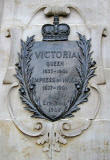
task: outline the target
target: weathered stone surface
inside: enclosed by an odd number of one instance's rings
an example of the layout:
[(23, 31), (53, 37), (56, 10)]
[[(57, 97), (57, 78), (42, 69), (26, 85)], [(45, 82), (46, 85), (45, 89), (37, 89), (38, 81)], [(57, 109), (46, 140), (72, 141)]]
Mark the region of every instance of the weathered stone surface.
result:
[[(34, 160), (38, 159), (43, 160), (60, 160), (58, 159), (71, 160), (75, 159), (78, 160), (109, 160), (110, 154), (110, 106), (109, 108), (110, 100), (109, 96), (110, 92), (110, 41), (110, 0), (106, 1), (102, 0), (92, 0), (92, 3), (88, 0), (83, 1), (81, 0), (73, 1), (75, 0), (62, 0), (64, 1), (56, 0), (51, 1), (49, 0), (33, 0), (29, 1), (25, 0), (1, 0), (0, 3), (0, 54), (0, 158), (3, 160)], [(62, 120), (54, 123), (49, 122), (45, 120), (35, 119), (30, 118), (30, 113), (24, 110), (18, 94), (18, 83), (16, 79), (13, 75), (15, 74), (15, 63), (18, 61), (17, 54), (20, 50), (20, 40), (21, 38), (25, 40), (27, 36), (36, 35), (35, 40), (42, 40), (41, 30), (41, 26), (46, 23), (52, 23), (53, 19), (52, 17), (46, 17), (45, 15), (55, 14), (68, 15), (67, 17), (61, 17), (59, 21), (70, 24), (71, 29), (71, 33), (68, 40), (76, 40), (77, 36), (76, 31), (86, 35), (88, 38), (92, 38), (92, 50), (94, 50), (93, 57), (97, 62), (97, 66), (96, 77), (90, 81), (91, 93), (88, 103), (81, 105), (81, 110), (74, 115), (76, 116), (71, 119)]]

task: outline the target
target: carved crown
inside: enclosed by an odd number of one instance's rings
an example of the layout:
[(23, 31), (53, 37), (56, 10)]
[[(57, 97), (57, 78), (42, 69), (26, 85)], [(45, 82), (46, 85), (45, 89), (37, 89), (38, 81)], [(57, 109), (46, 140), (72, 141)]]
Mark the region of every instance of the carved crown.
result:
[(70, 28), (69, 25), (63, 23), (59, 24), (59, 18), (58, 16), (54, 16), (54, 20), (53, 24), (46, 24), (42, 26), (42, 29), (43, 41), (64, 41), (68, 40), (68, 36), (70, 32)]

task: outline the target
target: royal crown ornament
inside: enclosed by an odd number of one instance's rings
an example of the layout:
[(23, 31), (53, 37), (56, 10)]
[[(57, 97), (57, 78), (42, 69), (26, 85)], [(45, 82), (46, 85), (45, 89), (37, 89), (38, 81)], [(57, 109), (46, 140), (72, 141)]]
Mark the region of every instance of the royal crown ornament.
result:
[(54, 20), (53, 25), (51, 24), (46, 24), (42, 26), (42, 29), (43, 41), (64, 41), (68, 40), (68, 37), (70, 33), (70, 29), (69, 25), (63, 23), (59, 24), (59, 18), (58, 16), (54, 16)]
[(95, 74), (95, 68), (96, 62), (92, 59), (91, 44), (91, 39), (87, 40), (86, 37), (78, 33), (79, 41), (68, 41), (68, 37), (70, 32), (70, 27), (66, 24), (62, 24), (64, 23), (59, 24), (59, 17), (55, 15), (53, 24), (47, 24), (43, 25), (42, 29), (43, 41), (35, 41), (34, 36), (28, 37), (26, 41), (21, 41), (21, 53), (19, 53), (19, 61), (16, 65), (16, 76), (19, 81), (20, 87), (19, 91), (21, 100), (25, 105), (25, 109), (32, 113), (32, 117), (46, 119), (51, 121), (55, 121), (73, 116), (73, 113), (79, 110), (79, 106), (83, 103), (87, 102), (90, 94), (90, 89), (88, 86), (89, 81)]

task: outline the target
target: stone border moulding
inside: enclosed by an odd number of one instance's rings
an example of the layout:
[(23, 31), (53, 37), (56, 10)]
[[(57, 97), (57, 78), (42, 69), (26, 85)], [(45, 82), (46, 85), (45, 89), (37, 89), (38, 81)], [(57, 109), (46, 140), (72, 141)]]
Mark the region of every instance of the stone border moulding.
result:
[[(25, 126), (22, 125), (22, 122), (18, 121), (16, 118), (13, 108), (13, 104), (11, 96), (13, 90), (18, 88), (19, 84), (16, 80), (12, 78), (12, 82), (8, 82), (7, 78), (6, 78), (4, 82), (5, 84), (10, 83), (10, 87), (7, 95), (9, 104), (8, 107), (9, 112), (12, 119), (15, 125), (22, 133), (31, 137), (35, 137), (37, 138), (37, 142), (35, 143), (43, 145), (43, 151), (48, 152), (49, 157), (51, 157), (51, 153), (52, 149), (57, 152), (61, 151), (60, 150), (60, 144), (67, 144), (67, 139), (65, 138), (74, 137), (80, 135), (84, 130), (88, 129), (91, 124), (93, 119), (95, 119), (96, 116), (99, 110), (100, 105), (101, 101), (101, 96), (99, 88), (96, 82), (94, 81), (90, 83), (90, 87), (92, 90), (92, 91), (96, 93), (98, 97), (98, 100), (96, 108), (93, 115), (92, 115), (90, 119), (86, 120), (87, 121), (78, 127), (73, 129), (72, 128), (72, 119), (64, 119), (54, 122), (50, 122), (46, 120), (38, 119), (36, 124), (33, 129), (33, 131), (28, 130)], [(46, 16), (50, 16), (55, 14), (63, 16), (65, 16), (69, 15), (71, 11), (70, 10), (71, 7), (65, 6), (66, 7), (62, 7), (54, 6), (56, 7), (47, 6), (49, 7), (44, 6), (42, 7), (41, 7), (35, 12), (37, 13), (40, 9), (44, 8), (44, 13)], [(15, 67), (13, 68), (12, 66), (12, 72), (11, 74), (14, 75), (15, 73)], [(8, 71), (6, 77), (11, 77), (10, 76), (10, 74)], [(11, 57), (13, 56), (15, 55), (11, 55)], [(10, 63), (12, 64), (12, 60)], [(75, 8), (73, 7), (72, 7), (73, 9)], [(33, 17), (35, 15), (34, 13)], [(33, 18), (32, 16), (31, 20)], [(28, 25), (30, 23), (29, 21)], [(19, 28), (18, 31), (19, 33)], [(14, 39), (13, 42), (14, 44)]]

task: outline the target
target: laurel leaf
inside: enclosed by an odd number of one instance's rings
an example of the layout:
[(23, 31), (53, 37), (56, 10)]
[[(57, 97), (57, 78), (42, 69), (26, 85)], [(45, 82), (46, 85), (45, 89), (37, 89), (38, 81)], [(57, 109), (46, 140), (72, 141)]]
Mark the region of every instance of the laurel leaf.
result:
[(91, 70), (91, 65), (90, 65), (93, 60), (92, 60), (91, 56), (93, 52), (90, 52), (91, 44), (91, 39), (87, 40), (86, 41), (86, 37), (82, 35), (79, 32), (78, 34), (79, 38), (79, 42), (78, 40), (77, 43), (82, 52), (82, 54), (81, 56), (79, 52), (77, 57), (81, 65), (81, 70), (78, 66), (76, 69), (81, 79), (82, 87), (77, 94), (76, 96), (75, 94), (76, 99), (74, 103), (74, 100), (71, 106), (70, 106), (68, 110), (63, 116), (63, 117), (70, 116), (71, 116), (72, 113), (79, 110), (79, 108), (77, 106), (80, 104), (88, 101), (89, 91), (87, 92), (85, 92), (85, 90), (87, 87), (89, 79), (95, 76), (95, 69), (97, 68), (92, 68)]
[[(54, 121), (53, 119), (51, 119), (42, 113), (40, 109), (40, 102), (35, 95), (36, 95), (36, 88), (35, 90), (36, 84), (35, 86), (36, 81), (37, 80), (33, 79), (32, 74), (34, 68), (30, 67), (30, 63), (32, 55), (32, 48), (35, 42), (34, 41), (34, 36), (30, 36), (32, 37), (27, 37), (27, 39), (25, 43), (22, 39), (21, 42), (21, 53), (18, 53), (19, 62), (16, 69), (16, 76), (20, 83), (21, 90), (20, 93), (20, 97), (22, 100), (22, 102), (26, 104), (26, 105), (25, 109), (33, 113), (33, 114), (31, 117), (47, 119)], [(89, 79), (95, 76), (95, 69), (93, 63), (91, 56), (93, 52), (90, 52), (91, 44), (91, 39), (88, 40), (87, 41), (85, 36), (78, 33), (79, 38), (79, 42), (78, 40), (77, 43), (81, 51), (76, 56), (76, 57), (79, 61), (81, 65), (79, 68), (79, 65), (76, 69), (77, 73), (78, 71), (79, 77), (80, 78), (78, 81), (80, 85), (80, 88), (75, 90), (75, 95), (69, 107), (68, 105), (64, 113), (57, 118), (55, 120), (57, 120), (61, 118), (71, 117), (74, 115), (71, 113), (78, 111), (80, 108), (77, 106), (82, 103), (87, 102), (89, 94), (89, 92), (85, 92), (85, 89), (87, 89), (87, 87)], [(31, 87), (32, 90), (30, 90), (30, 85)], [(92, 65), (93, 67), (91, 67), (91, 63)], [(75, 86), (75, 81), (74, 84)]]

